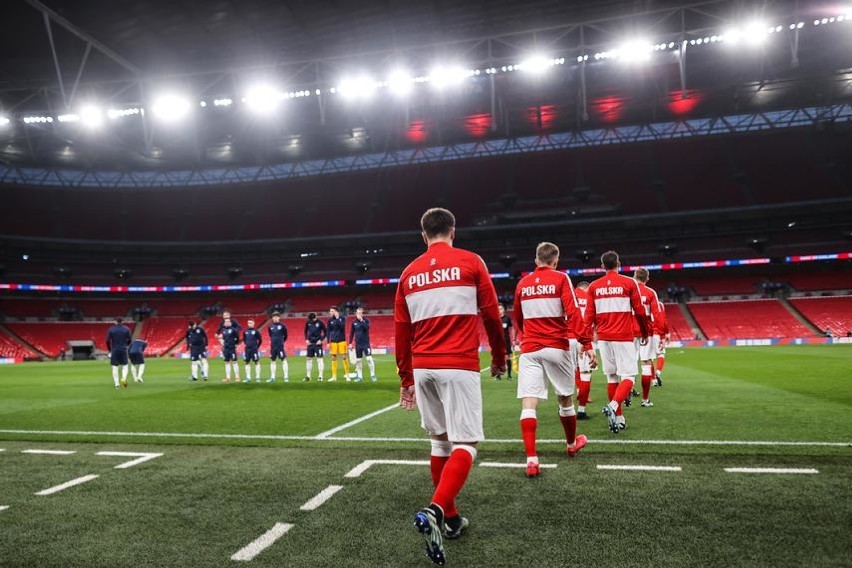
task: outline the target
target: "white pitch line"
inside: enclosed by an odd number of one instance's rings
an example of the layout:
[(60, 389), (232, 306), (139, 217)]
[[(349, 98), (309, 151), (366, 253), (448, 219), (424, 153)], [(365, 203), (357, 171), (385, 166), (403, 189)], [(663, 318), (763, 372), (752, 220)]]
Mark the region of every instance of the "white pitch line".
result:
[(0, 511), (2, 511), (10, 508), (9, 507), (9, 506), (2, 505), (1, 507), (0, 505)]
[(608, 470), (631, 471), (656, 471), (677, 472), (681, 472), (682, 468), (678, 466), (659, 466), (637, 465), (597, 465), (597, 470)]
[(20, 452), (25, 454), (48, 455), (71, 455), (76, 453), (76, 451), (58, 450), (32, 449), (27, 449)]
[[(429, 437), (356, 437), (332, 436), (321, 438), (316, 436), (246, 434), (149, 432), (101, 431), (69, 430), (42, 430), (0, 429), (0, 434), (18, 434), (66, 436), (70, 435), (85, 436), (104, 436), (146, 438), (227, 439), (297, 441), (346, 441), (369, 442), (412, 442), (426, 444), (430, 442)], [(593, 444), (638, 445), (737, 446), (787, 446), (810, 447), (852, 447), (852, 441), (843, 442), (750, 440), (670, 440), (605, 438), (603, 439), (589, 439), (588, 442)], [(500, 444), (522, 444), (522, 439), (486, 439), (483, 443)], [(565, 439), (537, 439), (538, 444), (565, 444)]]
[[(517, 463), (495, 462), (480, 462), (478, 467), (503, 468), (526, 468), (528, 464), (524, 463)], [(557, 464), (540, 464), (540, 467), (544, 469), (553, 469), (557, 468)]]
[(368, 469), (374, 465), (416, 465), (421, 466), (430, 464), (430, 462), (425, 460), (387, 460), (379, 459), (377, 460), (366, 460), (352, 469), (343, 476), (347, 478), (355, 478), (359, 477)]
[(145, 462), (162, 456), (162, 453), (149, 453), (131, 452), (109, 451), (97, 452), (96, 455), (103, 456), (130, 457), (135, 457), (136, 459), (124, 462), (114, 467), (114, 469), (126, 469)]
[(812, 468), (724, 468), (724, 471), (731, 473), (744, 473), (767, 474), (818, 474), (819, 470)]
[(327, 501), (335, 494), (343, 488), (343, 486), (335, 485), (330, 485), (313, 497), (300, 507), (300, 511), (313, 511), (322, 505)]
[(393, 404), (343, 424), (319, 434), (314, 438), (319, 439), (324, 439), (329, 437), (336, 433), (349, 428), (389, 411), (399, 407), (398, 402)]
[(64, 483), (38, 492), (33, 495), (44, 496), (53, 494), (74, 486), (82, 484), (95, 479), (100, 476), (92, 474), (77, 478)]
[(284, 535), (296, 525), (278, 522), (271, 529), (231, 556), (231, 560), (236, 561), (250, 561)]

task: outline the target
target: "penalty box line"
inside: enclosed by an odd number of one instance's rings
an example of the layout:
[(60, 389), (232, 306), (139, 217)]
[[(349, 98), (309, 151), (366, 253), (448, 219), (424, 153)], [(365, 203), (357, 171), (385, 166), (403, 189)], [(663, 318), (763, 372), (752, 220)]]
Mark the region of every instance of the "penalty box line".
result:
[[(429, 443), (429, 437), (363, 437), (330, 436), (322, 438), (316, 436), (294, 435), (194, 433), (105, 431), (71, 430), (44, 430), (0, 429), (0, 434), (46, 435), (65, 436), (101, 436), (151, 438), (224, 439), (298, 441), (333, 441), (368, 442), (409, 442), (422, 444)], [(718, 445), (723, 446), (788, 446), (811, 447), (852, 447), (852, 442), (796, 441), (764, 440), (671, 440), (619, 439), (607, 438), (605, 439), (588, 439), (589, 443), (598, 444), (627, 445), (683, 445), (706, 446)], [(522, 444), (522, 439), (487, 439), (482, 442), (488, 444)], [(540, 444), (566, 444), (564, 439), (546, 439), (536, 440)]]

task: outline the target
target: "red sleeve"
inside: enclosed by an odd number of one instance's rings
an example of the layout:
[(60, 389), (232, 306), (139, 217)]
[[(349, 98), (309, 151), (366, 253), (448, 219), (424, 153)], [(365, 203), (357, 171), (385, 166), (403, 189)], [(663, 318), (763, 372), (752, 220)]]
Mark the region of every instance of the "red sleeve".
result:
[[(577, 340), (583, 345), (584, 349), (588, 350), (591, 344), (590, 335), (585, 333), (585, 323), (582, 317), (582, 312), (579, 308), (573, 286), (570, 276), (566, 275), (566, 284), (563, 288), (562, 299), (564, 310), (568, 319), (569, 324), (577, 337)], [(569, 292), (566, 294), (566, 287)]]
[(650, 322), (648, 317), (639, 292), (638, 287), (632, 279), (630, 279), (630, 296), (631, 304), (635, 317), (640, 329), (641, 338), (646, 338), (649, 336)]
[(414, 385), (413, 372), (411, 338), (412, 334), (412, 326), (409, 311), (402, 291), (403, 287), (403, 279), (401, 278), (396, 292), (394, 308), (395, 348), (395, 356), (402, 388), (406, 388)]
[(659, 327), (661, 331), (662, 336), (666, 337), (669, 333), (669, 330), (665, 308), (660, 304), (661, 308), (658, 315), (659, 315), (660, 319)]
[(657, 296), (655, 291), (651, 290), (651, 313), (653, 316), (655, 326), (662, 330), (665, 326), (665, 315)]
[(503, 339), (502, 324), (499, 314), (496, 291), (484, 261), (477, 256), (478, 262), (475, 271), (475, 279), (477, 290), (477, 302), (489, 342), (493, 361), (504, 362), (506, 357), (506, 347)]
[(523, 333), (523, 329), (524, 323), (520, 297), (520, 283), (519, 283), (514, 295), (513, 309), (515, 316), (516, 329), (515, 338), (515, 342), (521, 342)]
[[(593, 296), (593, 288), (590, 286), (587, 291), (587, 299), (585, 313), (582, 326), (580, 331), (577, 331), (578, 338), (583, 338), (582, 342), (585, 351), (592, 349), (591, 341), (592, 335), (592, 331), (595, 321), (596, 313), (595, 304)], [(583, 342), (583, 340), (588, 341), (588, 344)]]

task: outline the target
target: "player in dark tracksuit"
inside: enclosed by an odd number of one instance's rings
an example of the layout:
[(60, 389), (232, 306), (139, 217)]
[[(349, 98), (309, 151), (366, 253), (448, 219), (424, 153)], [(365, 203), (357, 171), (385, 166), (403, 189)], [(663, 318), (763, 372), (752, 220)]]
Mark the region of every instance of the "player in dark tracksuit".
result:
[(237, 346), (240, 342), (240, 333), (238, 329), (232, 325), (231, 320), (226, 320), (221, 332), (222, 350), (222, 355), (225, 362), (225, 378), (222, 382), (230, 382), (231, 378), (231, 372), (233, 369), (234, 378), (235, 382), (241, 382), (236, 351)]
[(129, 329), (122, 324), (122, 318), (116, 318), (114, 325), (109, 328), (106, 339), (106, 346), (110, 353), (110, 361), (115, 388), (119, 389), (119, 367), (121, 367), (121, 373), (120, 384), (127, 389), (128, 359), (128, 349), (132, 341), (132, 335)]
[[(513, 323), (511, 317), (506, 312), (505, 307), (501, 304), (499, 307), (499, 311), (506, 349), (507, 357), (506, 362), (507, 376), (507, 380), (511, 380), (512, 374), (512, 364), (513, 342), (512, 338), (513, 328)], [(500, 375), (496, 375), (496, 380), (500, 380)]]
[(261, 333), (255, 327), (255, 323), (253, 319), (247, 321), (247, 327), (243, 334), (244, 354), (246, 377), (246, 383), (251, 383), (251, 363), (254, 363), (255, 369), (255, 382), (261, 382), (260, 371), (260, 348), (263, 342)]
[(288, 331), (286, 326), (280, 320), (280, 312), (273, 312), (272, 317), (272, 322), (268, 329), (270, 344), (270, 367), (271, 375), (267, 382), (275, 382), (277, 366), (277, 360), (281, 358), (284, 383), (289, 381), (289, 366), (286, 358), (285, 343), (288, 337)]
[(147, 342), (140, 339), (136, 339), (132, 341), (129, 351), (130, 367), (134, 382), (142, 383), (145, 366), (144, 351), (147, 346)]
[(369, 329), (370, 331), (370, 320), (364, 317), (364, 309), (359, 307), (356, 311), (356, 316), (352, 323), (350, 331), (350, 346), (354, 343), (356, 358), (356, 382), (361, 382), (363, 379), (363, 359), (366, 358), (369, 367), (372, 383), (377, 380), (375, 372), (375, 363), (372, 356), (371, 351)]
[(318, 381), (322, 382), (323, 378), (324, 364), (322, 342), (326, 339), (327, 331), (325, 324), (317, 318), (316, 314), (312, 312), (308, 316), (305, 326), (305, 338), (307, 351), (306, 358), (306, 375), (305, 382), (310, 381), (314, 359), (317, 358), (318, 370)]
[(188, 351), (190, 351), (191, 365), (191, 381), (198, 381), (198, 371), (200, 366), (203, 380), (207, 382), (209, 366), (207, 358), (208, 338), (205, 330), (194, 322), (190, 320), (188, 329), (185, 337)]
[(224, 311), (222, 314), (222, 320), (216, 330), (215, 337), (221, 341), (224, 328), (225, 328), (227, 323), (230, 322), (231, 327), (235, 328), (238, 332), (242, 332), (242, 327), (240, 323), (232, 317), (230, 311)]

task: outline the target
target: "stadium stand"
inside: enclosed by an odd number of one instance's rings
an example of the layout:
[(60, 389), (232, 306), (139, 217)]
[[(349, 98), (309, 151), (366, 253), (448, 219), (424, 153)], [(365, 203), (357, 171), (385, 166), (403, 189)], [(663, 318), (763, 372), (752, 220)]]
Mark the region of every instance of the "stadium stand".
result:
[(30, 358), (37, 357), (39, 354), (22, 345), (1, 331), (0, 332), (0, 358), (10, 358), (24, 360)]
[(147, 341), (148, 345), (146, 349), (146, 354), (153, 356), (161, 356), (183, 339), (185, 335), (189, 318), (183, 317), (159, 317), (155, 316), (145, 319), (142, 325), (142, 330), (140, 338)]
[[(57, 357), (62, 349), (67, 347), (67, 342), (77, 340), (86, 341), (90, 340), (94, 342), (96, 349), (106, 350), (105, 339), (106, 333), (111, 323), (69, 322), (52, 322), (48, 323), (42, 322), (15, 322), (6, 324), (8, 328), (25, 341), (49, 357)], [(124, 323), (132, 331), (135, 324), (131, 323)]]
[(665, 304), (667, 320), (672, 340), (678, 340), (683, 341), (695, 339), (695, 334), (690, 326), (684, 317), (678, 304), (670, 303)]
[(734, 338), (746, 339), (808, 337), (814, 335), (797, 320), (776, 300), (751, 300), (749, 301), (712, 302), (695, 302), (687, 304), (708, 339), (719, 340)]
[(830, 331), (833, 336), (843, 336), (852, 331), (852, 296), (837, 296), (835, 297), (822, 297), (794, 298), (790, 300), (794, 307), (812, 323), (823, 332)]

